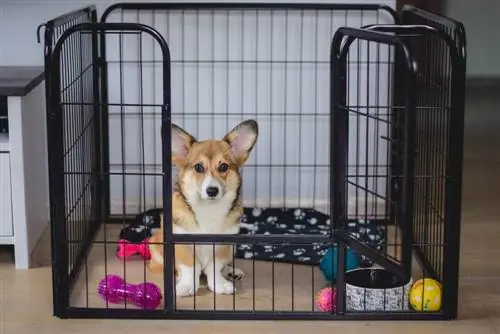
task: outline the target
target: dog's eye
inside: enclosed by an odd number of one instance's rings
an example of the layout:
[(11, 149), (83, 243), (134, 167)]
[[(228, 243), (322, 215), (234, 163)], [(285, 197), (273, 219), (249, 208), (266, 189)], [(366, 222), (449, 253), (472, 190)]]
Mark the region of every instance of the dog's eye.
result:
[(198, 163), (196, 164), (195, 164), (194, 168), (197, 173), (202, 173), (204, 172), (204, 168), (202, 164)]
[(219, 172), (223, 172), (222, 173), (227, 171), (229, 167), (228, 164), (224, 163), (223, 162), (220, 166), (219, 164)]

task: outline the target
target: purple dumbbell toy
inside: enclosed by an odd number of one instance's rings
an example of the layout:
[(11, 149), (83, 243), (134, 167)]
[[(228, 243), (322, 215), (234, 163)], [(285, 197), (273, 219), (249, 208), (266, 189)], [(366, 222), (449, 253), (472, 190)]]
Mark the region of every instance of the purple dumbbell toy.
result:
[(161, 291), (158, 286), (153, 283), (147, 282), (136, 284), (127, 284), (120, 276), (114, 275), (107, 275), (99, 284), (98, 291), (99, 295), (111, 303), (117, 303), (122, 302), (126, 299), (132, 302), (137, 306), (144, 309), (155, 309), (160, 305), (162, 298)]

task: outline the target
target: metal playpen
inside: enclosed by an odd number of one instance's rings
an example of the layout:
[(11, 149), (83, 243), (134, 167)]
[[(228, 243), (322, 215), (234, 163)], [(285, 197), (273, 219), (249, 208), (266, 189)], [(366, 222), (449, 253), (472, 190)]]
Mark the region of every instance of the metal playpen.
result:
[[(93, 5), (45, 22), (45, 60), (53, 270), (54, 314), (60, 318), (231, 319), (450, 319), (457, 318), (462, 156), (465, 74), (465, 32), (460, 22), (407, 5), (399, 14), (387, 6), (369, 4), (145, 3), (118, 3), (104, 10), (100, 20)], [(242, 171), (243, 184), (240, 190), (244, 206), (239, 235), (195, 234), (172, 234), (172, 194), (177, 170), (172, 166), (171, 123), (175, 123), (199, 139), (220, 138), (238, 123), (251, 117), (259, 124), (259, 138)], [(193, 296), (176, 296), (174, 245), (234, 244), (234, 261), (225, 268), (224, 277), (238, 288), (229, 295), (216, 294), (203, 287)], [(149, 240), (158, 230), (163, 223), (164, 273), (151, 273), (146, 266), (151, 257)], [(112, 287), (107, 275), (116, 275), (117, 286)], [(146, 291), (145, 281), (157, 286)]]

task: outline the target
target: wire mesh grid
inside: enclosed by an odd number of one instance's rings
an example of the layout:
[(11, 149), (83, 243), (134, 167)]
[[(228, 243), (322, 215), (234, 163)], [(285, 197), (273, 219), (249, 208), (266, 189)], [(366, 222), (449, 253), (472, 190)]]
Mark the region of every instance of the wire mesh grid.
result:
[[(49, 154), (60, 154), (63, 161), (62, 170), (55, 164), (49, 165), (51, 177), (64, 178), (64, 182), (52, 180), (51, 185), (51, 204), (61, 200), (65, 203), (65, 212), (58, 217), (55, 215), (57, 204), (52, 204), (51, 213), (51, 220), (62, 218), (65, 222), (66, 234), (52, 237), (62, 237), (68, 241), (67, 254), (62, 256), (68, 260), (68, 275), (75, 276), (80, 268), (98, 224), (96, 208), (96, 186), (98, 169), (96, 154), (95, 138), (94, 109), (92, 105), (94, 101), (94, 82), (97, 78), (93, 77), (93, 43), (91, 35), (87, 33), (81, 33), (70, 36), (63, 45), (63, 55), (60, 65), (61, 71), (57, 78), (60, 82), (60, 90), (57, 94), (62, 110), (61, 128), (55, 128), (49, 120), (48, 129), (48, 136), (62, 151), (49, 150)], [(50, 65), (53, 48), (63, 33), (70, 27), (77, 24), (95, 22), (97, 15), (94, 7), (89, 6), (55, 18), (40, 26), (37, 31), (39, 41), (41, 28), (45, 26), (44, 49), (46, 60), (46, 68), (45, 72), (47, 99), (47, 109), (49, 113), (49, 119), (54, 116), (50, 92), (53, 69)], [(61, 184), (64, 189), (65, 199), (54, 196), (57, 192), (55, 182)], [(72, 57), (75, 53), (80, 57)]]
[[(332, 132), (333, 150), (331, 155), (333, 172), (332, 188), (334, 208), (332, 214), (341, 242), (339, 259), (344, 256), (346, 245), (357, 250), (364, 248), (368, 257), (375, 259), (379, 267), (385, 268), (352, 271), (339, 261), (339, 271), (346, 271), (346, 275), (340, 275), (337, 283), (338, 295), (346, 295), (346, 300), (338, 302), (338, 308), (345, 307), (348, 312), (386, 311), (409, 311), (409, 291), (413, 282), (411, 272), (411, 251), (407, 235), (408, 218), (406, 214), (407, 182), (412, 177), (408, 162), (412, 136), (408, 126), (413, 111), (411, 102), (412, 90), (412, 70), (395, 62), (395, 55), (400, 55), (403, 47), (396, 43), (397, 39), (384, 39), (385, 35), (364, 29), (359, 30), (341, 29), (336, 33), (332, 46), (332, 109)], [(368, 249), (353, 238), (346, 238), (341, 235), (346, 229), (345, 211), (349, 204), (349, 187), (353, 187), (355, 192), (361, 192), (364, 196), (373, 195), (384, 204), (390, 219), (382, 222), (387, 235), (386, 242), (381, 249)], [(384, 87), (391, 84), (393, 72), (400, 72), (396, 85), (400, 86), (399, 92), (403, 97), (404, 104), (396, 104), (392, 91)], [(356, 71), (351, 73), (351, 62), (347, 57), (355, 53), (358, 59), (363, 59), (368, 63), (367, 70), (361, 70), (359, 62), (355, 63)], [(364, 221), (368, 219), (369, 205), (355, 206)], [(402, 187), (396, 196), (389, 192), (396, 184)], [(359, 161), (372, 161), (371, 166), (359, 165)], [(351, 164), (357, 167), (356, 173), (349, 172)], [(380, 290), (374, 287), (380, 279)]]
[(38, 26), (37, 31), (37, 39), (39, 44), (42, 40), (41, 33), (43, 27), (45, 29), (43, 41), (44, 43), (44, 53), (49, 59), (52, 54), (52, 51), (56, 43), (64, 32), (70, 27), (77, 24), (83, 23), (96, 22), (97, 14), (95, 6), (89, 6), (64, 14)]
[[(242, 120), (253, 117), (259, 124), (259, 140), (243, 169), (242, 200), (248, 209), (243, 219), (252, 234), (282, 234), (284, 231), (254, 231), (260, 227), (255, 221), (266, 219), (269, 226), (284, 225), (285, 234), (306, 234), (304, 220), (310, 220), (308, 210), (314, 209), (323, 213), (323, 222), (314, 233), (328, 237), (329, 191), (329, 51), (331, 37), (339, 26), (392, 22), (390, 14), (376, 8), (365, 9), (361, 6), (346, 6), (327, 10), (253, 9), (161, 10), (119, 10), (107, 16), (106, 22), (140, 22), (159, 30), (170, 45), (172, 82), (172, 121), (198, 139), (220, 138)], [(109, 121), (110, 214), (121, 218), (121, 231), (131, 223), (123, 217), (161, 206), (161, 151), (159, 119), (161, 115), (161, 75), (157, 75), (160, 64), (157, 44), (142, 35), (106, 36), (107, 86), (107, 102)], [(317, 267), (299, 267), (302, 258), (308, 264), (306, 252), (318, 257), (328, 249), (329, 243), (319, 244), (320, 237), (316, 237), (314, 246), (304, 240), (301, 244), (261, 242), (239, 241), (236, 263), (226, 269), (235, 276), (241, 269), (248, 274), (243, 289), (247, 296), (225, 298), (213, 295), (176, 298), (175, 309), (250, 311), (318, 311), (315, 301), (316, 292), (324, 285)], [(353, 217), (368, 219), (385, 219), (384, 203), (371, 193), (365, 194), (351, 186)], [(373, 169), (377, 163), (386, 168), (388, 163), (375, 161), (377, 153), (362, 147), (363, 152), (371, 152), (367, 162), (364, 155), (350, 162), (352, 177), (362, 173), (360, 167)], [(374, 58), (368, 61), (357, 54), (350, 55), (353, 73), (358, 70), (367, 71), (371, 63), (380, 65), (387, 73), (390, 65), (388, 61)], [(117, 227), (110, 225), (102, 242), (113, 248), (117, 238)], [(142, 263), (139, 271), (127, 263), (118, 271), (130, 278), (129, 270), (141, 273), (143, 281), (149, 274)], [(384, 79), (379, 80), (378, 95), (389, 96), (388, 74), (384, 72)], [(296, 224), (289, 224), (287, 216), (280, 218), (276, 208), (293, 209)], [(380, 175), (374, 178), (369, 177), (370, 187), (385, 187)], [(364, 200), (371, 211), (363, 215), (359, 210), (357, 203)], [(361, 92), (356, 102), (367, 106)], [(264, 282), (258, 283), (260, 273), (268, 273)], [(358, 137), (369, 135), (360, 131)], [(255, 260), (242, 263), (239, 259)], [(263, 258), (268, 262), (253, 262)], [(356, 82), (357, 87), (367, 82)]]
[[(433, 288), (436, 279), (443, 284), (445, 308), (456, 309), (450, 312), (456, 315), (457, 251), (457, 227), (459, 223), (458, 203), (460, 199), (452, 191), (459, 191), (461, 184), (460, 168), (450, 167), (455, 163), (461, 164), (461, 155), (463, 124), (463, 114), (464, 60), (460, 46), (464, 41), (452, 39), (458, 35), (449, 33), (435, 24), (422, 25), (412, 21), (413, 25), (374, 26), (368, 28), (385, 32), (396, 32), (398, 39), (392, 41), (406, 49), (399, 53), (400, 57), (395, 65), (396, 79), (398, 86), (395, 92), (390, 119), (396, 125), (391, 127), (391, 194), (391, 217), (394, 221), (396, 230), (400, 230), (402, 235), (402, 263), (404, 273), (424, 284), (420, 295), (410, 294), (412, 307), (417, 300), (425, 300), (424, 291)], [(337, 127), (335, 131), (344, 126), (349, 132), (351, 127), (343, 124)], [(404, 63), (410, 70), (410, 75), (404, 73)], [(342, 160), (337, 170), (342, 171)], [(334, 122), (341, 122), (342, 118), (336, 118)], [(341, 102), (344, 93), (339, 94)], [(413, 249), (416, 255), (413, 261)]]
[[(98, 169), (95, 142), (99, 135), (96, 131), (96, 115), (93, 105), (94, 100), (93, 81), (92, 35), (87, 33), (77, 33), (67, 39), (62, 51), (63, 55), (62, 64), (64, 68), (61, 78), (61, 105), (63, 109), (63, 132), (65, 133), (63, 146), (65, 197), (66, 204), (65, 219), (67, 223), (67, 235), (70, 254), (69, 256), (70, 270), (73, 269), (79, 255), (83, 250), (83, 244), (99, 223), (96, 208), (97, 193), (95, 188), (98, 181)], [(79, 61), (72, 57), (71, 53), (80, 54)]]
[(462, 145), (460, 125), (463, 114), (463, 101), (460, 107), (463, 96), (450, 94), (450, 92), (459, 92), (464, 83), (460, 80), (461, 71), (454, 60), (458, 55), (461, 66), (465, 66), (465, 32), (462, 24), (449, 18), (440, 17), (408, 6), (403, 13), (406, 23), (426, 25), (447, 33), (455, 43), (457, 56), (452, 54), (454, 49), (449, 47), (448, 43), (437, 35), (427, 36), (409, 41), (420, 67), (417, 78), (420, 89), (417, 105), (416, 134), (415, 206), (414, 228), (415, 248), (428, 271), (428, 275), (442, 280), (444, 275), (445, 249), (446, 243), (445, 236), (447, 232), (454, 233), (459, 223), (455, 212), (460, 209), (456, 201), (451, 209), (446, 201), (459, 195), (452, 194), (448, 184), (452, 183), (454, 187), (460, 183), (460, 173), (449, 167), (450, 161), (454, 161), (461, 151), (454, 148)]
[[(358, 40), (353, 43), (349, 51), (349, 55), (362, 60), (358, 61), (347, 60), (346, 93), (346, 104), (337, 106), (348, 114), (348, 128), (349, 136), (347, 149), (348, 153), (347, 165), (348, 167), (345, 181), (347, 194), (354, 193), (354, 198), (363, 198), (354, 205), (355, 216), (365, 220), (375, 217), (389, 217), (391, 210), (391, 200), (389, 194), (390, 181), (401, 176), (392, 174), (391, 165), (395, 159), (402, 160), (405, 156), (395, 154), (394, 146), (403, 146), (404, 142), (394, 142), (394, 137), (391, 131), (404, 128), (404, 123), (392, 116), (402, 114), (407, 108), (403, 105), (392, 105), (392, 92), (389, 88), (393, 84), (392, 71), (394, 67), (395, 46), (372, 41)], [(397, 230), (392, 243), (384, 246), (400, 247)], [(392, 259), (399, 259), (397, 252), (393, 252)], [(383, 219), (386, 230), (388, 221)]]
[[(345, 6), (317, 9), (250, 8), (166, 9), (169, 5), (133, 4), (131, 8), (120, 10), (120, 5), (104, 15), (106, 22), (138, 22), (159, 31), (168, 44), (171, 58), (168, 65), (156, 40), (140, 31), (103, 32), (99, 60), (81, 44), (90, 33), (72, 33), (62, 45), (60, 105), (64, 108), (64, 128), (67, 144), (61, 148), (65, 158), (66, 214), (64, 221), (68, 228), (68, 245), (88, 237), (89, 249), (81, 275), (73, 278), (74, 287), (68, 297), (70, 308), (95, 316), (112, 316), (164, 317), (164, 312), (138, 312), (133, 296), (117, 304), (101, 298), (97, 289), (100, 279), (110, 274), (121, 276), (127, 282), (153, 282), (164, 290), (163, 307), (188, 317), (249, 317), (257, 312), (261, 318), (273, 318), (276, 314), (309, 317), (333, 316), (335, 309), (325, 313), (319, 306), (316, 294), (329, 283), (317, 265), (334, 244), (330, 219), (330, 45), (333, 34), (339, 27), (392, 23), (392, 16), (377, 7)], [(233, 291), (227, 295), (210, 292), (210, 273), (205, 272), (199, 293), (189, 296), (177, 296), (168, 287), (174, 281), (166, 277), (173, 269), (157, 274), (147, 270), (153, 244), (146, 245), (148, 238), (159, 231), (161, 207), (164, 202), (161, 125), (165, 89), (171, 89), (171, 120), (198, 139), (220, 138), (243, 119), (254, 118), (259, 124), (259, 139), (243, 169), (242, 199), (245, 207), (238, 236), (225, 237), (224, 242), (235, 245), (236, 256), (219, 270)], [(402, 242), (402, 226), (412, 226), (395, 213), (402, 200), (391, 192), (391, 182), (401, 177), (394, 174), (394, 158), (405, 159), (394, 147), (398, 144), (393, 132), (403, 125), (397, 117), (408, 109), (394, 95), (395, 50), (386, 44), (358, 41), (350, 47), (347, 64), (346, 101), (342, 108), (349, 116), (349, 134), (345, 189), (348, 222), (346, 228), (359, 243), (369, 244), (379, 256), (403, 266), (403, 256), (419, 245), (439, 247), (438, 239), (425, 239), (415, 226), (416, 244)], [(409, 283), (392, 290), (383, 287), (377, 303), (369, 299), (369, 289), (356, 289), (357, 275), (354, 271), (345, 275), (341, 272), (342, 281), (354, 283), (344, 288), (348, 312), (377, 311), (381, 319), (390, 311), (407, 311)], [(417, 94), (420, 98), (415, 109), (417, 113), (444, 107), (442, 103)], [(222, 243), (216, 237), (206, 245), (191, 241), (175, 242), (176, 251), (186, 245), (211, 247), (214, 255)], [(104, 60), (100, 82), (85, 74), (87, 69)], [(443, 127), (428, 116), (419, 116), (418, 130), (431, 123), (437, 128)], [(376, 265), (371, 258), (358, 253), (355, 257), (361, 267)], [(100, 192), (100, 184), (94, 173), (100, 168), (101, 153), (105, 192)], [(67, 218), (83, 218), (88, 222), (75, 230)], [(102, 133), (96, 127), (95, 110), (104, 114)], [(418, 186), (427, 187), (415, 178), (416, 203), (424, 203)], [(338, 265), (333, 254), (330, 270), (343, 271), (346, 267)], [(171, 66), (171, 82), (167, 83), (163, 75), (165, 66)], [(96, 110), (95, 85), (100, 85), (100, 103)], [(425, 173), (428, 160), (416, 159)], [(96, 227), (97, 237), (90, 236), (90, 227)], [(385, 272), (379, 279), (395, 280)], [(124, 243), (132, 248), (120, 255)], [(428, 90), (425, 81), (418, 81), (424, 91)], [(410, 268), (423, 278), (421, 269)], [(435, 260), (428, 268), (440, 268)], [(102, 202), (107, 212), (98, 213)], [(139, 259), (128, 258), (133, 254), (140, 254)], [(425, 63), (437, 59), (432, 57), (421, 61)]]
[[(358, 8), (338, 10), (333, 5), (331, 10), (252, 9), (190, 9), (115, 10), (107, 16), (106, 22), (140, 22), (159, 30), (168, 42), (171, 54), (172, 92), (172, 121), (199, 139), (220, 138), (231, 128), (246, 117), (256, 119), (259, 124), (259, 141), (244, 168), (243, 198), (247, 206), (316, 207), (328, 212), (328, 134), (329, 94), (328, 89), (330, 40), (337, 28), (344, 25), (357, 26), (373, 23), (391, 23), (390, 13), (380, 10)], [(157, 122), (147, 122), (153, 117), (153, 107), (158, 110), (158, 82), (163, 79), (154, 71), (158, 66), (158, 47), (153, 43), (136, 38), (120, 39), (108, 36), (106, 43), (106, 57), (108, 65), (108, 111), (110, 119), (110, 148), (135, 147), (124, 158), (119, 149), (110, 149), (110, 214), (135, 214), (149, 207), (159, 207), (163, 191), (152, 178), (145, 177), (143, 173), (156, 173), (161, 166)], [(126, 136), (114, 132), (122, 114), (133, 128)], [(142, 138), (141, 130), (147, 134), (145, 146), (157, 151), (144, 151), (145, 157), (140, 157), (132, 151), (142, 152), (135, 138)], [(136, 173), (140, 176), (127, 176), (123, 179), (123, 173)], [(147, 123), (142, 126), (141, 116)]]

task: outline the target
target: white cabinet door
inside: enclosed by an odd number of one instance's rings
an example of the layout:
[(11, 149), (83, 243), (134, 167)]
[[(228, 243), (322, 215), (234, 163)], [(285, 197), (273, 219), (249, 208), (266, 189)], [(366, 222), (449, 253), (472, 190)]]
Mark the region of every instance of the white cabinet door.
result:
[(7, 236), (13, 236), (12, 206), (11, 186), (10, 165), (10, 160), (9, 153), (0, 153), (0, 236), (4, 237)]

